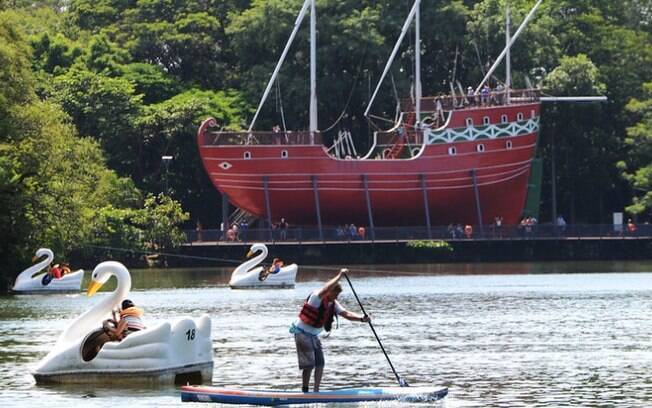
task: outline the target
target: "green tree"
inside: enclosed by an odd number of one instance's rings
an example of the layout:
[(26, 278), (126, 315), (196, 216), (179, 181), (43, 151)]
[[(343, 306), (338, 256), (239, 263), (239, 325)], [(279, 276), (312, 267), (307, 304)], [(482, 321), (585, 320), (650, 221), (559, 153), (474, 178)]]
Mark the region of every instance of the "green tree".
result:
[(145, 200), (144, 204), (144, 208), (137, 213), (134, 218), (134, 222), (140, 227), (143, 232), (143, 237), (147, 248), (159, 252), (165, 252), (175, 248), (185, 241), (185, 234), (180, 230), (179, 226), (189, 219), (189, 214), (183, 211), (178, 202), (165, 195), (161, 194), (155, 196), (150, 194)]
[[(141, 163), (145, 167), (142, 187), (148, 191), (161, 191), (164, 183), (169, 187), (167, 193), (184, 203), (184, 208), (190, 211), (193, 217), (205, 220), (218, 220), (219, 209), (218, 205), (206, 206), (207, 202), (219, 203), (220, 199), (205, 172), (197, 150), (196, 131), (202, 120), (209, 116), (216, 118), (219, 123), (226, 128), (239, 130), (243, 121), (243, 112), (250, 111), (240, 94), (234, 91), (222, 92), (202, 91), (194, 89), (182, 93), (160, 103), (146, 106), (137, 123), (142, 144), (139, 150), (143, 152)], [(173, 161), (166, 169), (162, 167), (161, 159), (162, 155), (173, 156)]]
[(2, 135), (10, 135), (10, 111), (12, 107), (24, 105), (34, 98), (33, 88), (33, 80), (29, 60), (30, 52), (21, 33), (14, 23), (17, 15), (10, 13), (1, 13), (0, 18), (0, 81), (3, 85), (0, 89), (0, 140), (7, 139)]
[(651, 216), (652, 206), (652, 82), (647, 82), (644, 86), (644, 100), (633, 99), (627, 106), (627, 110), (635, 115), (639, 119), (637, 123), (628, 129), (626, 142), (630, 150), (628, 160), (620, 162), (620, 168), (626, 171), (623, 175), (631, 184), (635, 191), (633, 203), (625, 209), (632, 214)]
[(70, 117), (81, 135), (94, 137), (98, 140), (107, 154), (108, 163), (111, 168), (115, 169), (122, 175), (130, 175), (136, 179), (142, 177), (143, 173), (139, 158), (139, 141), (135, 126), (135, 122), (142, 109), (142, 96), (135, 94), (134, 84), (123, 78), (112, 78), (76, 67), (72, 69), (65, 74), (55, 77), (52, 86), (52, 99), (59, 103)]
[(181, 83), (164, 71), (162, 67), (155, 65), (144, 63), (132, 63), (121, 66), (121, 77), (127, 80), (134, 85), (135, 93), (143, 95), (143, 104), (154, 104), (168, 99), (182, 91)]
[[(547, 162), (546, 168), (550, 168), (553, 153), (556, 155), (556, 162), (558, 209), (570, 222), (601, 222), (607, 218), (609, 203), (609, 190), (605, 186), (611, 187), (618, 176), (615, 166), (622, 151), (622, 143), (609, 132), (589, 124), (605, 110), (601, 104), (582, 105), (578, 104), (557, 103), (545, 107), (542, 128), (543, 145), (542, 153)], [(555, 68), (545, 79), (543, 83), (545, 92), (557, 96), (596, 96), (604, 94), (605, 88), (598, 69), (584, 54), (576, 57), (563, 57), (559, 67)], [(545, 185), (550, 186), (550, 172)], [(595, 188), (598, 184), (603, 188)]]
[[(5, 288), (15, 273), (24, 268), (36, 248), (43, 246), (52, 248), (58, 257), (64, 257), (73, 250), (93, 245), (116, 245), (133, 249), (143, 247), (147, 233), (139, 222), (156, 220), (156, 216), (169, 217), (163, 223), (180, 223), (186, 215), (179, 213), (180, 204), (168, 198), (162, 199), (157, 206), (147, 201), (144, 209), (140, 193), (129, 178), (122, 178), (107, 167), (103, 152), (98, 142), (88, 137), (78, 137), (70, 118), (55, 102), (37, 100), (33, 89), (34, 80), (29, 70), (30, 52), (27, 41), (18, 26), (16, 14), (1, 12), (0, 17), (0, 61), (0, 78), (7, 79), (7, 86), (0, 89), (2, 114), (0, 120), (3, 130), (0, 135), (0, 222), (4, 239), (0, 240), (0, 259), (5, 266), (0, 272), (0, 288)], [(178, 230), (170, 229), (167, 239), (164, 230), (157, 230), (156, 241), (166, 246), (178, 244), (180, 237)], [(92, 83), (89, 90), (101, 95), (102, 86)], [(88, 101), (88, 105), (101, 112), (95, 101)], [(110, 90), (113, 83), (98, 81), (102, 85)], [(84, 107), (80, 107), (78, 113), (82, 116)]]

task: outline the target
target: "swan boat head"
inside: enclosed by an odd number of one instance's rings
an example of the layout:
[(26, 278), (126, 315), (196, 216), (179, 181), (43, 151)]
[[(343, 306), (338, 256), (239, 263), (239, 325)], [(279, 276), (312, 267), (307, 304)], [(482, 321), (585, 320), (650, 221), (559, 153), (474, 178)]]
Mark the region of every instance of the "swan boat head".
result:
[[(87, 290), (87, 294), (89, 297), (94, 295), (112, 276), (116, 276), (118, 283), (117, 289), (114, 293), (118, 295), (126, 296), (129, 292), (131, 288), (131, 277), (129, 272), (125, 266), (119, 262), (113, 261), (105, 261), (96, 266), (91, 276), (91, 281)], [(118, 298), (118, 302), (122, 301), (121, 296), (112, 296), (112, 298)]]
[(262, 243), (254, 243), (250, 248), (250, 249), (247, 254), (247, 258), (248, 258), (252, 257), (255, 253), (260, 252), (266, 257), (268, 253), (268, 249), (266, 245)]
[(45, 256), (48, 261), (48, 266), (50, 262), (51, 263), (54, 258), (54, 256), (53, 251), (48, 248), (39, 248), (36, 252), (34, 258), (33, 256), (33, 261), (35, 261)]
[[(261, 243), (254, 243), (250, 248), (246, 256), (250, 258), (234, 269), (229, 284), (231, 286), (237, 285), (239, 280), (253, 274), (257, 275), (262, 270), (262, 266), (259, 266), (262, 261), (268, 256), (268, 250), (266, 245)], [(257, 253), (259, 254), (252, 258), (252, 256)]]

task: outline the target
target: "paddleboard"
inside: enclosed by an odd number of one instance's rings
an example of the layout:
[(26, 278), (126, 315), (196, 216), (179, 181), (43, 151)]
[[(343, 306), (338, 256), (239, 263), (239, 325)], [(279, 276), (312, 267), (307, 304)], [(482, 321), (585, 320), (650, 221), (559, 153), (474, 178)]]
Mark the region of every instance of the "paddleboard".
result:
[(334, 402), (356, 402), (375, 401), (398, 400), (408, 402), (430, 402), (444, 398), (448, 392), (448, 388), (420, 387), (393, 387), (371, 388), (352, 388), (329, 391), (301, 393), (301, 392), (265, 390), (247, 390), (206, 386), (189, 386), (181, 387), (181, 401), (186, 402), (205, 402), (231, 404), (265, 405), (270, 406), (296, 404), (327, 403)]

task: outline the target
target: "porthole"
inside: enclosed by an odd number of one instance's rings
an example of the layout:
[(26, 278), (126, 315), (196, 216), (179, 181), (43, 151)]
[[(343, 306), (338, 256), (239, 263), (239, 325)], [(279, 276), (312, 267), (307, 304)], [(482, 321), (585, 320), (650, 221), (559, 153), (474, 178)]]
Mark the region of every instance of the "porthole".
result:
[(507, 141), (506, 144), (506, 148), (508, 149), (512, 149), (513, 146), (512, 141)]
[(288, 158), (288, 152), (287, 150), (283, 150), (282, 152), (281, 150), (281, 158), (285, 159)]
[(483, 124), (485, 125), (489, 125), (490, 123), (490, 118), (486, 116), (484, 117), (483, 118)]
[(245, 152), (244, 153), (244, 159), (247, 160), (251, 159), (251, 152), (247, 151)]
[(485, 150), (485, 148), (484, 144), (478, 144), (476, 147), (477, 152), (484, 152)]
[(456, 155), (457, 153), (456, 147), (449, 147), (448, 150), (448, 154), (452, 156)]
[(471, 118), (466, 118), (466, 126), (469, 127), (473, 126), (473, 119)]
[(501, 123), (505, 124), (508, 123), (508, 116), (504, 114), (501, 117)]
[(523, 113), (518, 113), (517, 116), (517, 120), (519, 121), (523, 121), (524, 117)]

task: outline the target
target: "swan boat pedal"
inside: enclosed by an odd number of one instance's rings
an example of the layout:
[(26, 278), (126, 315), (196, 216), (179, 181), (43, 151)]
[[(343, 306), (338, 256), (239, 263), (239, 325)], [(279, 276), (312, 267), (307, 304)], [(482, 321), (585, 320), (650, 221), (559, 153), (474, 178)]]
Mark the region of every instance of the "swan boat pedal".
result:
[(36, 255), (35, 259), (45, 257), (45, 259), (27, 268), (18, 275), (12, 288), (12, 292), (28, 292), (33, 293), (37, 292), (41, 293), (52, 292), (64, 292), (79, 291), (81, 287), (84, 271), (80, 269), (65, 275), (60, 278), (54, 278), (48, 281), (44, 279), (47, 273), (46, 269), (52, 262), (54, 258), (53, 251), (47, 248), (41, 248), (36, 251)]
[(235, 269), (230, 279), (229, 286), (234, 289), (294, 288), (298, 266), (294, 263), (280, 268), (280, 271), (274, 274), (270, 274), (263, 280), (259, 279), (264, 268), (261, 263), (268, 255), (268, 250), (267, 246), (261, 243), (254, 243), (251, 247), (246, 257), (250, 257), (257, 252), (261, 252), (251, 259), (244, 262)]
[(198, 319), (183, 318), (172, 323), (168, 322), (131, 334), (119, 342), (107, 342), (99, 350), (91, 344), (101, 331), (102, 322), (111, 317), (112, 312), (131, 291), (131, 276), (126, 267), (119, 262), (109, 261), (100, 263), (94, 270), (87, 294), (91, 296), (114, 275), (118, 281), (116, 290), (77, 318), (62, 334), (48, 355), (40, 362), (32, 373), (37, 383), (110, 383), (114, 382), (179, 383), (201, 383), (212, 379), (213, 365), (211, 332), (211, 320), (206, 314)]

